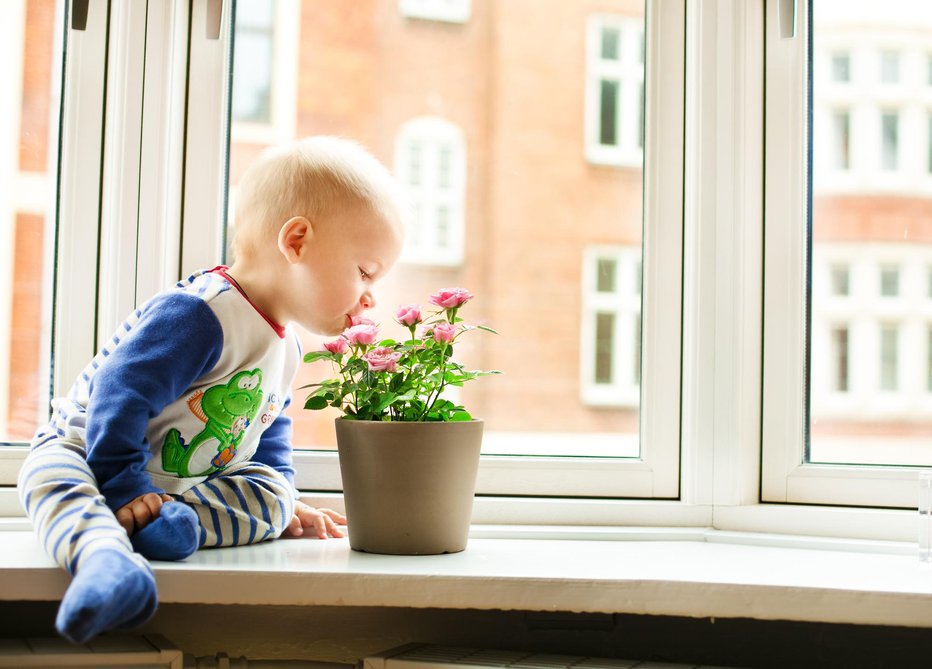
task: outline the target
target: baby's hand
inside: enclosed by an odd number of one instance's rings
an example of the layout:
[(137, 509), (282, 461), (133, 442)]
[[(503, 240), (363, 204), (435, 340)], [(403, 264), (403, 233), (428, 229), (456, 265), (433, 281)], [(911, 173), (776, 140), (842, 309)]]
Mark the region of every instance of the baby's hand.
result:
[(164, 502), (173, 501), (168, 494), (147, 493), (136, 498), (117, 510), (115, 516), (120, 525), (124, 528), (129, 536), (146, 526), (158, 517)]
[(295, 507), (295, 514), (285, 531), (285, 535), (296, 536), (304, 535), (305, 528), (312, 529), (321, 540), (329, 537), (340, 538), (345, 535), (338, 529), (337, 525), (346, 525), (346, 517), (334, 510), (322, 508), (318, 509), (296, 500)]

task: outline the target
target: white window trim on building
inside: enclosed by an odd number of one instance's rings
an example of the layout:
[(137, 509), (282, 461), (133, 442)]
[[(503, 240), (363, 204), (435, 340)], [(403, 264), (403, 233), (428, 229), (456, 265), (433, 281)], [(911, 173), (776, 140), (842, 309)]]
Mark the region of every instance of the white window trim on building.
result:
[[(928, 329), (932, 324), (932, 297), (928, 294), (929, 268), (932, 263), (932, 248), (894, 244), (837, 244), (815, 244), (813, 250), (813, 302), (819, 306), (813, 309), (811, 332), (811, 419), (843, 419), (855, 422), (863, 421), (932, 419), (932, 395), (928, 387)], [(832, 358), (829, 340), (831, 329), (840, 325), (849, 327), (849, 386), (845, 393), (832, 388), (829, 364)], [(898, 332), (897, 389), (884, 391), (881, 381), (880, 332), (886, 326), (895, 326)], [(847, 296), (834, 295), (830, 284), (831, 267), (844, 266), (849, 268), (849, 291)], [(897, 268), (899, 276), (898, 296), (883, 296), (880, 292), (881, 270), (886, 267)], [(918, 351), (918, 356), (904, 354)]]
[(399, 0), (399, 13), (407, 18), (420, 19), (462, 24), (469, 21), (471, 12), (471, 0)]
[(301, 0), (273, 0), (275, 4), (272, 45), (273, 55), (271, 72), (270, 123), (260, 123), (231, 119), (231, 142), (238, 143), (271, 144), (295, 138), (297, 121), (298, 69), (298, 60), (301, 23)]
[[(641, 271), (641, 250), (639, 246), (619, 247), (588, 247), (584, 253), (582, 282), (583, 303), (582, 330), (580, 340), (581, 400), (586, 404), (594, 406), (638, 408), (640, 400), (640, 377), (641, 299), (640, 283)], [(602, 314), (613, 316), (614, 322), (611, 345), (610, 382), (600, 382), (596, 377), (597, 318)], [(598, 290), (598, 266), (603, 260), (614, 264), (614, 285), (607, 291)]]
[[(627, 167), (641, 167), (644, 153), (641, 142), (643, 117), (641, 93), (645, 84), (643, 60), (644, 56), (644, 23), (642, 19), (608, 14), (596, 14), (589, 17), (586, 33), (585, 147), (585, 157), (590, 163)], [(601, 107), (601, 85), (604, 80), (616, 81), (619, 87), (615, 124), (618, 141), (613, 146), (600, 143)], [(601, 55), (602, 34), (605, 29), (618, 30), (620, 37), (619, 60), (604, 59)]]
[[(813, 65), (819, 86), (813, 106), (814, 148), (813, 180), (819, 184), (820, 194), (845, 193), (892, 193), (928, 197), (932, 192), (932, 166), (929, 161), (932, 136), (929, 119), (932, 112), (932, 88), (929, 84), (929, 51), (920, 34), (909, 30), (894, 30), (876, 27), (865, 37), (864, 31), (839, 29), (830, 36), (816, 40)], [(835, 112), (847, 112), (849, 116), (849, 165), (847, 169), (839, 169), (832, 150)], [(886, 112), (898, 114), (897, 164), (893, 170), (884, 166), (883, 117)], [(881, 62), (885, 51), (899, 54), (899, 80), (894, 83), (882, 81)], [(838, 82), (831, 76), (832, 56), (839, 52), (849, 53), (850, 75), (848, 82)], [(916, 91), (923, 91), (917, 99)]]
[[(401, 126), (396, 137), (394, 158), (395, 174), (407, 190), (411, 211), (408, 220), (409, 225), (401, 258), (402, 262), (432, 265), (457, 266), (463, 262), (465, 252), (466, 180), (467, 151), (465, 135), (461, 128), (447, 120), (436, 117), (418, 117), (408, 121)], [(439, 184), (441, 154), (444, 150), (448, 152), (447, 184)], [(446, 211), (446, 244), (439, 239), (441, 234), (440, 207)], [(418, 149), (419, 159), (416, 167), (410, 157), (414, 148)]]

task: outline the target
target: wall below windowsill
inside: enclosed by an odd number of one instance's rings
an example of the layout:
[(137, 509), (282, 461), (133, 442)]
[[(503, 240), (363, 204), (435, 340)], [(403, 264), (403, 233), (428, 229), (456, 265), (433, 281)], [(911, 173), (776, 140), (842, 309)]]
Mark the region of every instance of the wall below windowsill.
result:
[[(909, 544), (818, 541), (687, 528), (609, 530), (575, 528), (562, 539), (558, 528), (476, 527), (467, 550), (459, 554), (405, 557), (364, 554), (350, 550), (347, 540), (286, 539), (250, 547), (201, 551), (182, 563), (154, 563), (162, 604), (383, 607), (607, 613), (932, 627), (932, 566), (920, 563)], [(52, 601), (60, 599), (70, 579), (42, 551), (25, 521), (4, 520), (0, 527), (0, 601)]]

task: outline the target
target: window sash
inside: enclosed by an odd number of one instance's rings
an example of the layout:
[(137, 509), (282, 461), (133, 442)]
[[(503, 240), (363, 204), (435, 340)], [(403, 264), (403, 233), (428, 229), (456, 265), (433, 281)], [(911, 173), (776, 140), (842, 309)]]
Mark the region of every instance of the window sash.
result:
[[(644, 294), (652, 296), (642, 312), (645, 330), (654, 333), (643, 345), (642, 393), (653, 400), (641, 413), (643, 450), (639, 459), (520, 457), (484, 457), (478, 492), (482, 494), (539, 495), (676, 499), (679, 495), (679, 381), (680, 377), (682, 237), (683, 114), (685, 21), (682, 2), (647, 3), (649, 37), (648, 80), (658, 82), (646, 93), (651, 122), (645, 135), (649, 158), (645, 168), (644, 216), (651, 222), (644, 231)], [(130, 211), (129, 202), (152, 202), (167, 192), (172, 194), (164, 213), (170, 220), (172, 206), (180, 210), (180, 227), (159, 229), (152, 220), (126, 222), (120, 233), (161, 236), (162, 241), (144, 249), (165, 272), (206, 265), (218, 258), (223, 241), (227, 134), (223, 120), (228, 104), (226, 85), (230, 64), (230, 3), (224, 3), (219, 39), (207, 38), (208, 3), (194, 3), (189, 7), (175, 3), (150, 3), (150, 10), (166, 12), (143, 20), (139, 14), (128, 13), (109, 44), (168, 42), (153, 70), (145, 70), (145, 96), (154, 96), (158, 103), (152, 108), (138, 99), (124, 100), (117, 119), (125, 121), (117, 146), (124, 151), (119, 156), (142, 190), (132, 191), (132, 178), (119, 181), (122, 200), (104, 204), (118, 211)], [(333, 481), (334, 453), (297, 457), (299, 486), (326, 491)], [(76, 367), (69, 370), (58, 364), (63, 392), (94, 352), (93, 345), (75, 352)], [(117, 263), (107, 274), (133, 284), (140, 279), (138, 267)], [(121, 69), (120, 76), (142, 78), (147, 59), (136, 56)], [(198, 83), (177, 88), (151, 73), (174, 76), (179, 70), (188, 72), (189, 81)], [(102, 97), (95, 114), (88, 114), (83, 125), (100, 128), (104, 111)], [(65, 179), (100, 173), (105, 155), (94, 170), (68, 168)], [(160, 132), (169, 134), (170, 142), (144, 133), (151, 113)], [(179, 90), (186, 96), (187, 117), (179, 124), (176, 116)], [(176, 29), (191, 24), (189, 47), (175, 41)], [(140, 174), (147, 156), (156, 161), (155, 173), (143, 180)], [(99, 281), (96, 271), (90, 271), (91, 288), (82, 294), (86, 302)], [(129, 298), (121, 292), (112, 304), (113, 313)], [(115, 180), (118, 162), (103, 167)], [(81, 193), (100, 193), (99, 182)], [(183, 182), (165, 181), (172, 175), (183, 175)], [(71, 230), (75, 243), (88, 242)], [(115, 254), (116, 248), (105, 244), (104, 253)], [(92, 334), (98, 324), (85, 321)], [(139, 34), (139, 26), (147, 25), (150, 32)], [(95, 236), (86, 247), (96, 251)], [(133, 136), (138, 139), (138, 150), (131, 147)], [(135, 96), (142, 93), (135, 78)], [(81, 80), (73, 74), (69, 86)], [(88, 65), (81, 73), (93, 73)]]
[[(915, 508), (915, 470), (905, 467), (850, 466), (806, 463), (808, 424), (807, 341), (807, 277), (810, 241), (807, 236), (808, 194), (808, 161), (809, 121), (807, 116), (809, 20), (810, 1), (800, 0), (795, 40), (779, 38), (779, 3), (768, 0), (765, 45), (766, 52), (765, 147), (765, 228), (762, 441), (761, 500), (767, 502), (849, 505)], [(857, 80), (858, 57), (852, 58), (853, 81)], [(819, 124), (819, 109), (814, 107), (815, 123)], [(852, 119), (853, 128), (859, 128), (857, 117)]]

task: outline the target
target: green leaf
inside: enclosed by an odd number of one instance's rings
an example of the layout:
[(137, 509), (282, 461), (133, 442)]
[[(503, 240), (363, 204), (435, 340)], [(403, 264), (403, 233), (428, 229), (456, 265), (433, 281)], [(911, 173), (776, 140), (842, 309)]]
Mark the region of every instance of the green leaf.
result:
[(498, 335), (499, 333), (495, 330), (489, 327), (482, 325), (478, 325), (474, 327), (478, 328), (477, 329), (492, 333)]
[(308, 398), (305, 403), (304, 408), (310, 410), (318, 410), (326, 408), (329, 404), (328, 399), (322, 396), (315, 395)]
[(457, 422), (462, 421), (471, 421), (472, 417), (467, 411), (463, 410), (459, 410), (454, 412), (452, 416), (452, 420)]
[(323, 359), (327, 359), (335, 361), (339, 361), (339, 357), (328, 351), (313, 351), (304, 355), (304, 362), (309, 363)]

